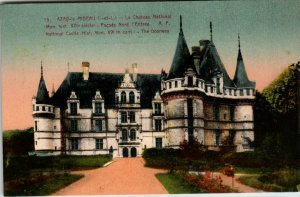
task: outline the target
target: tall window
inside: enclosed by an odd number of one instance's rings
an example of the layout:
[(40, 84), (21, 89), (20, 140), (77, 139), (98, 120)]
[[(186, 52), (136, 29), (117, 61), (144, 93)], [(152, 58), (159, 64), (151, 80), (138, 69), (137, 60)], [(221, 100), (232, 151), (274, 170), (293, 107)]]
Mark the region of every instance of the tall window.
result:
[(95, 131), (102, 131), (102, 120), (97, 119), (96, 121), (95, 119)]
[(136, 132), (133, 128), (131, 131), (130, 129), (130, 139), (131, 141), (135, 141), (136, 139)]
[(48, 107), (48, 112), (51, 112), (51, 107)]
[(121, 123), (127, 123), (127, 112), (121, 112)]
[(79, 143), (78, 139), (72, 139), (70, 140), (71, 148), (70, 146), (71, 150), (78, 150), (79, 148)]
[(175, 88), (179, 87), (178, 86), (178, 81), (175, 81)]
[(42, 111), (45, 111), (45, 106), (42, 106)]
[(189, 76), (188, 79), (188, 85), (189, 87), (193, 86), (193, 77)]
[(37, 121), (35, 121), (35, 131), (37, 131)]
[(98, 151), (99, 150), (103, 149), (103, 139), (96, 139), (95, 143), (95, 147)]
[(123, 92), (121, 92), (121, 103), (126, 103), (126, 94), (123, 90)]
[(162, 148), (162, 138), (157, 138), (155, 139), (156, 143), (156, 148)]
[(131, 104), (135, 103), (135, 97), (134, 92), (130, 92), (129, 95), (129, 103)]
[(95, 105), (95, 113), (98, 114), (102, 113), (102, 107), (100, 102), (96, 102)]
[(155, 110), (155, 114), (161, 114), (161, 104), (160, 103), (156, 103), (154, 104)]
[(77, 131), (78, 127), (77, 126), (77, 120), (73, 119), (71, 121), (71, 131)]
[(128, 133), (126, 129), (123, 129), (122, 132), (122, 140), (124, 141), (128, 141)]
[(172, 87), (172, 82), (169, 82), (169, 89), (173, 88)]
[(220, 106), (216, 105), (214, 107), (214, 112), (215, 120), (219, 120), (220, 118), (219, 107)]
[(246, 94), (249, 95), (250, 95), (250, 89), (246, 89)]
[(240, 91), (240, 96), (244, 96), (244, 93), (242, 88)]
[(222, 93), (220, 91), (220, 78), (217, 78), (217, 94), (218, 94)]
[(129, 118), (131, 123), (137, 122), (135, 120), (135, 112), (129, 112)]
[(221, 143), (221, 135), (219, 130), (216, 130), (215, 133), (215, 141), (217, 146), (219, 146)]
[(157, 131), (161, 131), (162, 127), (161, 126), (161, 120), (159, 119), (155, 119), (155, 130)]
[(234, 121), (235, 117), (234, 116), (235, 107), (234, 106), (230, 106), (230, 120), (233, 121)]
[(71, 115), (76, 115), (77, 113), (77, 103), (70, 103), (71, 110), (70, 108)]

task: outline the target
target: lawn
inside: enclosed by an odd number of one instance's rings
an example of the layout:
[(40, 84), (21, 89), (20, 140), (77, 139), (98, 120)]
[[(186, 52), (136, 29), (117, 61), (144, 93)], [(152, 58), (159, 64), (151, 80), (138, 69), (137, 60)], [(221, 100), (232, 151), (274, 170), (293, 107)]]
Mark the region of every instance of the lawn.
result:
[(173, 194), (193, 193), (203, 193), (198, 187), (186, 181), (181, 177), (178, 175), (174, 173), (159, 173), (161, 174), (156, 174), (156, 176), (159, 180), (164, 186), (168, 192), (168, 193)]
[(70, 184), (78, 180), (83, 177), (83, 175), (79, 175), (61, 174), (60, 175), (56, 174), (53, 174), (49, 176), (38, 176), (32, 177), (28, 180), (26, 180), (10, 181), (5, 183), (5, 187), (4, 194), (7, 196), (38, 196), (49, 195), (60, 189), (65, 187)]

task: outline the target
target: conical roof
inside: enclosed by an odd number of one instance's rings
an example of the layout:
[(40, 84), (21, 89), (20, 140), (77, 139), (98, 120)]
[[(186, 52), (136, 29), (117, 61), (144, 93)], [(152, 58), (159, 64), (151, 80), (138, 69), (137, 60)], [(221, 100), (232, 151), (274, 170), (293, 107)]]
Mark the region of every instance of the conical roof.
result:
[(223, 74), (224, 87), (225, 86), (229, 87), (233, 87), (235, 86), (229, 76), (226, 70), (224, 65), (221, 60), (216, 48), (213, 42), (212, 41), (208, 41), (207, 47), (204, 49), (205, 51), (203, 54), (202, 60), (199, 71), (200, 78), (204, 79), (207, 82), (212, 82), (212, 78), (217, 74)]
[(239, 48), (237, 60), (237, 65), (233, 81), (237, 87), (245, 87), (254, 88), (255, 86), (255, 82), (250, 81), (248, 78), (245, 67), (243, 60), (242, 54), (240, 48), (240, 42), (239, 44)]
[(46, 84), (44, 80), (43, 73), (43, 68), (41, 65), (41, 76), (38, 88), (36, 99), (36, 103), (39, 104), (48, 104), (49, 100), (49, 96), (48, 91), (46, 87)]
[(187, 69), (188, 68), (192, 68), (196, 73), (195, 65), (194, 67), (193, 61), (188, 48), (182, 29), (182, 20), (180, 15), (180, 30), (176, 49), (171, 67), (167, 77), (167, 79), (178, 78), (183, 77), (185, 72)]

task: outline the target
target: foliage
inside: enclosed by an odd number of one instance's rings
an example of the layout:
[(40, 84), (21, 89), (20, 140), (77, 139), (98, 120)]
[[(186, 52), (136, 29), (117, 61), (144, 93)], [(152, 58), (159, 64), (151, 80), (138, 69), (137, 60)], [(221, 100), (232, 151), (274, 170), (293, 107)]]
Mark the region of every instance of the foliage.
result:
[(33, 128), (28, 128), (30, 129), (22, 130), (14, 130), (4, 131), (3, 134), (3, 152), (4, 156), (13, 155), (27, 155), (28, 153), (29, 152), (34, 150)]
[(220, 176), (216, 177), (213, 177), (210, 172), (206, 172), (204, 176), (202, 175), (196, 175), (188, 173), (184, 173), (180, 172), (181, 176), (187, 181), (195, 185), (205, 192), (212, 193), (224, 193), (237, 192), (228, 186), (222, 184), (223, 182), (223, 181)]
[(297, 184), (299, 184), (300, 180), (300, 170), (293, 169), (289, 168), (284, 168), (277, 170), (264, 173), (258, 176), (249, 176), (241, 177), (240, 180), (242, 183), (267, 191), (297, 191)]
[(58, 174), (53, 172), (51, 173), (40, 173), (33, 176), (28, 177), (10, 181), (6, 182), (4, 188), (5, 188), (4, 193), (7, 196), (32, 196), (49, 195), (58, 190), (65, 187), (83, 177), (83, 175)]
[(176, 173), (162, 173), (160, 174), (156, 174), (156, 176), (158, 179), (164, 186), (168, 192), (168, 193), (173, 194), (181, 194), (186, 193), (184, 194), (193, 193), (202, 193), (201, 189), (200, 189), (196, 186), (186, 181), (180, 176)]
[(255, 121), (255, 133), (257, 149), (261, 156), (265, 155), (267, 160), (275, 158), (279, 155), (285, 159), (289, 158), (291, 159), (296, 156), (297, 152), (296, 146), (298, 148), (297, 141), (298, 138), (297, 133), (297, 86), (297, 65), (291, 65), (284, 70), (269, 86), (264, 89), (262, 93), (257, 92), (256, 97), (254, 113)]
[(15, 179), (21, 177), (28, 176), (32, 170), (39, 170), (43, 171), (46, 169), (59, 170), (63, 170), (88, 169), (100, 167), (112, 159), (110, 156), (101, 156), (58, 156), (48, 157), (26, 156), (20, 156), (8, 157), (3, 161), (5, 162), (4, 169), (4, 180), (8, 180)]

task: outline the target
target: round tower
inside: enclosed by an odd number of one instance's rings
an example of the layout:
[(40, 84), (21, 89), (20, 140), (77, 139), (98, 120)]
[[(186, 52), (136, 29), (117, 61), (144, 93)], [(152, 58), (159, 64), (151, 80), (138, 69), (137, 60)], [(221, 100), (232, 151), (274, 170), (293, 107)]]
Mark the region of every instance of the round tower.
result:
[(54, 146), (53, 126), (54, 112), (54, 106), (50, 104), (49, 94), (46, 87), (45, 81), (43, 75), (43, 67), (41, 63), (41, 76), (38, 88), (37, 95), (32, 100), (33, 109), (34, 127), (35, 151), (47, 152), (55, 149)]

